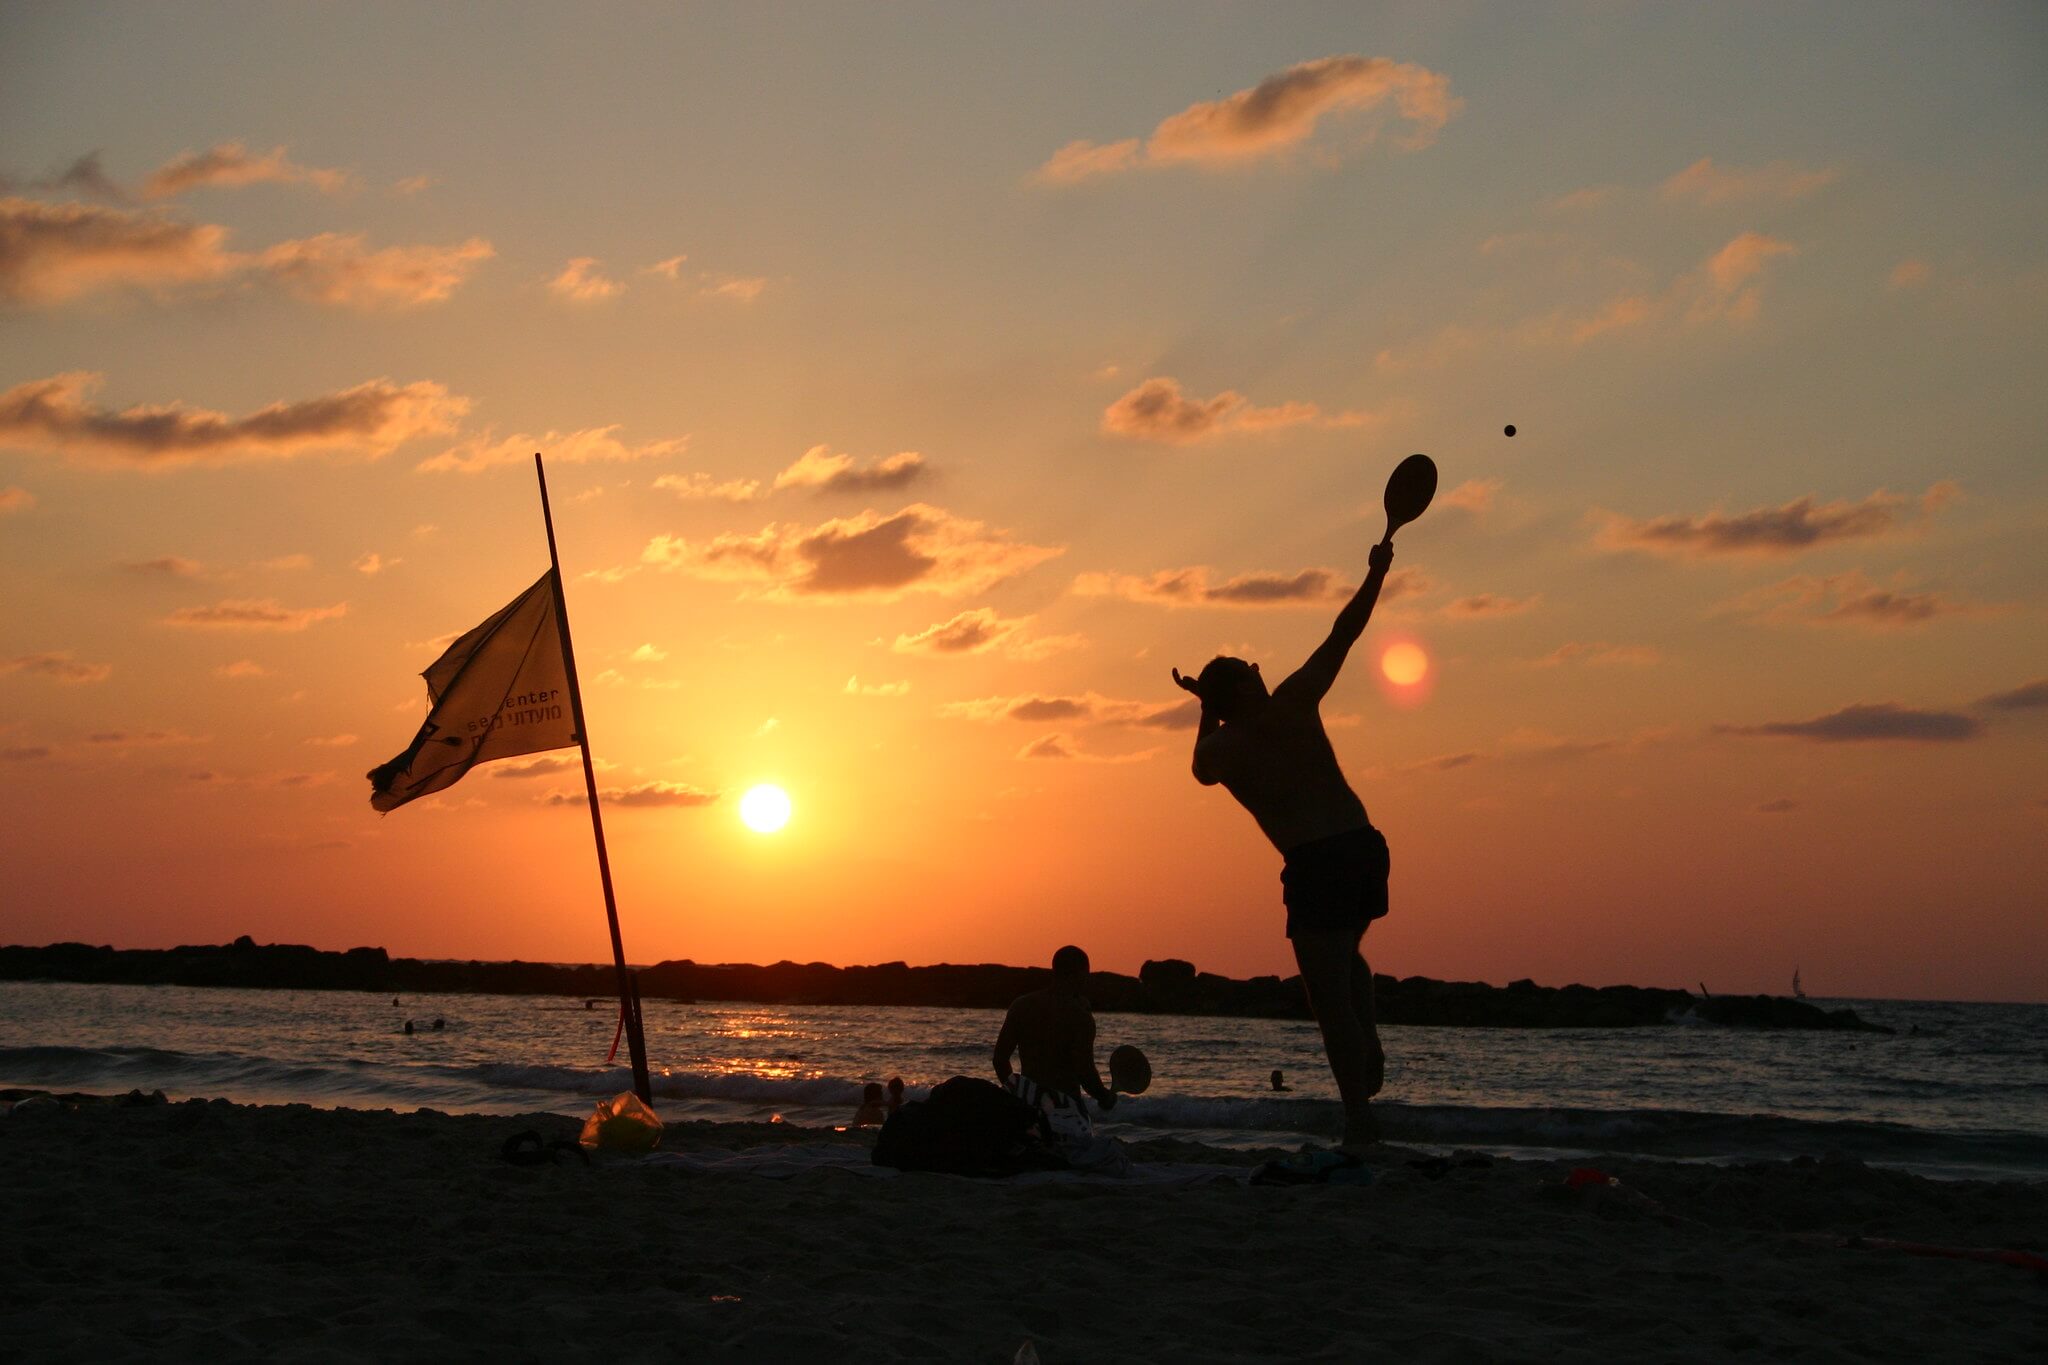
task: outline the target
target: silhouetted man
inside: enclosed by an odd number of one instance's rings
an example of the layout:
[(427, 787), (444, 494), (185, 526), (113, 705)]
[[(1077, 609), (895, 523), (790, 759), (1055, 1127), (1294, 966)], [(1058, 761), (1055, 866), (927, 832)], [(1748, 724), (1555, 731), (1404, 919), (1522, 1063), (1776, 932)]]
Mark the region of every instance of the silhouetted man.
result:
[(1060, 948), (1052, 959), (1053, 981), (1050, 986), (1018, 997), (1009, 1008), (994, 1045), (993, 1064), (1000, 1083), (1013, 1091), (1011, 1058), (1018, 1053), (1022, 1076), (1039, 1089), (1076, 1101), (1084, 1092), (1106, 1111), (1115, 1105), (1115, 1096), (1102, 1082), (1093, 1057), (1096, 1024), (1084, 993), (1090, 962), (1084, 950), (1071, 945)]
[(1342, 773), (1320, 718), (1319, 705), (1369, 620), (1392, 559), (1392, 545), (1382, 542), (1368, 553), (1370, 571), (1320, 647), (1270, 695), (1256, 665), (1227, 655), (1212, 660), (1195, 679), (1173, 672), (1174, 681), (1201, 699), (1202, 713), (1193, 762), (1194, 777), (1205, 786), (1220, 783), (1248, 810), (1285, 860), (1282, 878), (1288, 934), (1345, 1108), (1343, 1146), (1350, 1150), (1379, 1140), (1368, 1102), (1384, 1084), (1384, 1055), (1375, 1025), (1371, 972), (1359, 949), (1368, 923), (1387, 914), (1388, 847)]

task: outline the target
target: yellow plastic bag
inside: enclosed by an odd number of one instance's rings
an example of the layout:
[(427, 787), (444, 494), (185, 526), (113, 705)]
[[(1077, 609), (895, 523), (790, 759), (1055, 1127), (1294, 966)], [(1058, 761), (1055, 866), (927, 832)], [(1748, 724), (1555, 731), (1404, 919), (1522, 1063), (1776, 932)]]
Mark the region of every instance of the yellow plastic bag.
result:
[(579, 1142), (585, 1148), (637, 1153), (651, 1151), (659, 1144), (664, 1125), (652, 1109), (631, 1092), (622, 1092), (610, 1099), (600, 1102), (581, 1130)]

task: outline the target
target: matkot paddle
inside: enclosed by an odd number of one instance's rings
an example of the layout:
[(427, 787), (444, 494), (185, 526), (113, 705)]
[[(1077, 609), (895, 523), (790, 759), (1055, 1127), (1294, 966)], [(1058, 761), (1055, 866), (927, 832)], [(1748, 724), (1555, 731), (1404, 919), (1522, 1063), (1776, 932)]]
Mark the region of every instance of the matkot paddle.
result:
[(1384, 503), (1387, 519), (1387, 528), (1382, 544), (1390, 543), (1396, 530), (1419, 517), (1430, 505), (1437, 487), (1438, 473), (1433, 460), (1425, 454), (1417, 453), (1403, 460), (1391, 474), (1385, 488)]

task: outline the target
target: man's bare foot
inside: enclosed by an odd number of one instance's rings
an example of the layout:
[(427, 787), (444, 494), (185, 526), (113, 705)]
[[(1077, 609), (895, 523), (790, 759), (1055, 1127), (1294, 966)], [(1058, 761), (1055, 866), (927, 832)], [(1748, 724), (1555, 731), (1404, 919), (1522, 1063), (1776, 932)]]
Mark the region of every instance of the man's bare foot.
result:
[(1355, 1113), (1347, 1114), (1342, 1137), (1337, 1150), (1353, 1155), (1362, 1154), (1379, 1143), (1382, 1139), (1376, 1119), (1368, 1109), (1362, 1108)]

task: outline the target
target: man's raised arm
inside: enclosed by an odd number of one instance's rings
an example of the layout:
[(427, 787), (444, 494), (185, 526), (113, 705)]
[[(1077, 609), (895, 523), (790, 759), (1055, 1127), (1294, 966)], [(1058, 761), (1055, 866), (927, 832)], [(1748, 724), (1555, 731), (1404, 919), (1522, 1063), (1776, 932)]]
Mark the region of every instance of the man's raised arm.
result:
[(1369, 572), (1364, 582), (1339, 614), (1326, 640), (1314, 651), (1306, 662), (1281, 684), (1275, 694), (1306, 695), (1308, 700), (1319, 701), (1333, 684), (1352, 646), (1360, 637), (1370, 619), (1391, 563), (1392, 545), (1384, 540), (1369, 551)]
[(1193, 758), (1193, 775), (1201, 785), (1213, 785), (1221, 779), (1214, 769), (1214, 764), (1206, 761), (1202, 742), (1220, 729), (1223, 722), (1213, 715), (1198, 688), (1195, 678), (1183, 675), (1175, 667), (1171, 674), (1176, 684), (1196, 697), (1202, 704)]

